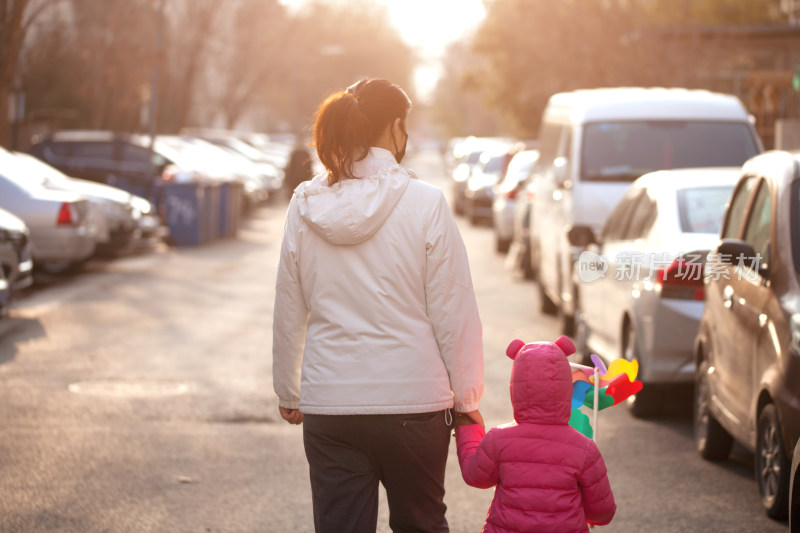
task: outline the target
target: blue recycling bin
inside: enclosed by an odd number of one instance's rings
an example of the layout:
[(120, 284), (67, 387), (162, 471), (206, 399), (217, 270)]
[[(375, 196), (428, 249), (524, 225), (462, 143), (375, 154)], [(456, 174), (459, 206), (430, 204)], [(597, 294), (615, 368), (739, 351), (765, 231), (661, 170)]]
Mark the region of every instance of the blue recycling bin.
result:
[(199, 245), (207, 242), (208, 234), (207, 224), (206, 189), (205, 185), (198, 183), (169, 183), (163, 185), (161, 191), (166, 214), (166, 224), (169, 230), (171, 242), (178, 246), (190, 246)]
[(219, 235), (223, 238), (235, 238), (241, 223), (241, 219), (243, 195), (243, 183), (235, 181), (229, 181), (222, 184), (220, 191), (220, 202)]
[(220, 215), (220, 199), (221, 183), (205, 183), (205, 197), (202, 226), (204, 242), (210, 242), (220, 237), (220, 233), (219, 229), (220, 225), (219, 221)]

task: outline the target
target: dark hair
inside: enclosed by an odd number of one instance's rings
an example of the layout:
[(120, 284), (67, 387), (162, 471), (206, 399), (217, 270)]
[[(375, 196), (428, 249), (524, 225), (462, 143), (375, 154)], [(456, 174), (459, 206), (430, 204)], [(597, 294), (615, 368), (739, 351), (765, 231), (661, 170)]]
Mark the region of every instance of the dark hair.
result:
[(400, 87), (384, 79), (363, 79), (344, 90), (333, 94), (326, 98), (317, 111), (314, 129), (314, 140), (319, 158), (328, 171), (328, 183), (332, 185), (343, 179), (352, 177), (352, 163), (366, 157), (369, 149), (380, 136), (385, 128), (398, 118), (405, 119), (412, 102)]

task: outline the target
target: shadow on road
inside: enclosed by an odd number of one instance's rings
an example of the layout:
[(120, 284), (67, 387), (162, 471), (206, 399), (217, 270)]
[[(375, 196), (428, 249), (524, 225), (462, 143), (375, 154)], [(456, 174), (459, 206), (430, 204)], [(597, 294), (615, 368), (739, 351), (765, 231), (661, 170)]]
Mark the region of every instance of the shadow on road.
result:
[(0, 321), (0, 364), (4, 364), (13, 360), (17, 353), (19, 344), (46, 336), (46, 332), (41, 322), (37, 319), (14, 317), (12, 316)]

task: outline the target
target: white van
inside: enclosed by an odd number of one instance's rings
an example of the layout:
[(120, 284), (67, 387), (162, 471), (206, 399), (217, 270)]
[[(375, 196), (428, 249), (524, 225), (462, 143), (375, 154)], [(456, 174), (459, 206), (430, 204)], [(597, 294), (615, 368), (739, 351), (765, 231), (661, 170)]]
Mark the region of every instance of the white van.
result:
[(740, 166), (749, 158), (764, 150), (746, 110), (736, 97), (707, 91), (672, 88), (610, 88), (581, 90), (552, 95), (543, 114), (539, 138), (540, 156), (532, 171), (529, 189), (533, 194), (530, 228), (531, 260), (540, 289), (541, 311), (560, 315), (564, 334), (574, 334), (574, 309), (578, 283), (573, 277), (573, 265), (581, 249), (570, 245), (567, 234), (573, 227), (590, 226), (597, 234), (605, 219), (635, 179), (650, 171), (674, 168)]

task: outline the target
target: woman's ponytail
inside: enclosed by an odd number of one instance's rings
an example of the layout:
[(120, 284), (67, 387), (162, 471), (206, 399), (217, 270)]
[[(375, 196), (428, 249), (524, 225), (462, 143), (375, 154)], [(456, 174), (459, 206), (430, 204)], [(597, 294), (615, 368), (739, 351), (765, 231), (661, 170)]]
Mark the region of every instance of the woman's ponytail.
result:
[(314, 140), (319, 158), (328, 171), (328, 182), (330, 186), (343, 179), (352, 178), (352, 163), (366, 157), (370, 147), (378, 138), (385, 127), (397, 118), (405, 118), (411, 103), (404, 91), (397, 86), (385, 80), (375, 79), (364, 79), (343, 91), (330, 95), (318, 109), (314, 129)]

